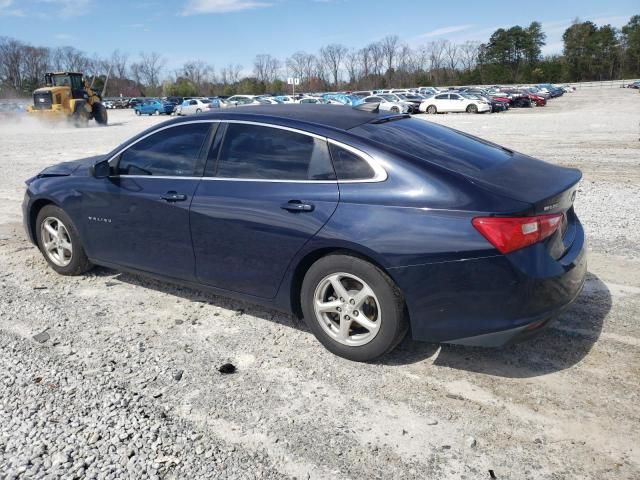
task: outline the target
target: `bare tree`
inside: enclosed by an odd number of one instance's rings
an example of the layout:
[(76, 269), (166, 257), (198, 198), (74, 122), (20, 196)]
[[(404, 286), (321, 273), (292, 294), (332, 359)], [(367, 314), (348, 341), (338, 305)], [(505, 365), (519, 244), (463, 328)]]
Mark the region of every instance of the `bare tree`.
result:
[(372, 69), (372, 73), (379, 76), (382, 74), (384, 63), (382, 45), (378, 42), (374, 42), (367, 47), (370, 56)]
[(458, 45), (452, 42), (447, 41), (445, 47), (445, 54), (448, 68), (453, 76), (457, 68), (459, 61), (459, 49)]
[(4, 37), (0, 37), (0, 78), (2, 79), (15, 90), (20, 90), (22, 85), (21, 58), (22, 56), (23, 44), (16, 40)]
[(459, 56), (462, 66), (465, 71), (471, 71), (475, 66), (477, 62), (478, 58), (480, 42), (468, 41), (459, 46)]
[(136, 62), (137, 63), (132, 63), (130, 67), (130, 74), (136, 84), (141, 85), (143, 80), (142, 68), (141, 64)]
[(147, 53), (141, 51), (139, 64), (140, 68), (140, 73), (143, 79), (148, 86), (155, 88), (159, 85), (159, 78), (165, 62), (159, 53), (155, 52)]
[(277, 73), (280, 67), (280, 63), (278, 59), (268, 54), (258, 54), (254, 60), (254, 74), (258, 81), (267, 84), (271, 83), (277, 77)]
[(429, 57), (429, 68), (431, 75), (437, 85), (440, 79), (440, 70), (442, 69), (447, 41), (443, 40), (438, 40), (436, 41), (430, 42), (427, 46)]
[(21, 76), (25, 82), (29, 82), (31, 89), (43, 81), (44, 75), (48, 71), (49, 51), (46, 47), (40, 47), (24, 46), (22, 50), (22, 55)]
[(345, 60), (345, 64), (349, 77), (349, 81), (354, 87), (360, 79), (361, 72), (360, 69), (360, 62), (359, 53), (356, 49), (351, 49), (346, 55)]
[(186, 63), (182, 66), (181, 76), (188, 80), (200, 91), (204, 90), (204, 86), (211, 78), (213, 74), (213, 67), (205, 62), (195, 60)]
[(126, 77), (127, 71), (128, 53), (122, 53), (118, 50), (116, 50), (112, 53), (111, 58), (112, 72), (114, 76), (121, 79)]
[(223, 85), (227, 85), (235, 83), (239, 80), (240, 73), (242, 70), (242, 66), (237, 64), (230, 64), (221, 70), (221, 81)]
[(340, 69), (348, 50), (345, 46), (338, 44), (333, 44), (323, 47), (320, 51), (320, 56), (322, 62), (330, 72), (333, 78), (333, 84), (337, 87), (339, 83), (340, 73)]
[(54, 69), (60, 71), (81, 72), (85, 72), (89, 70), (91, 61), (82, 51), (70, 46), (56, 48), (52, 52), (51, 62)]
[(396, 35), (389, 35), (381, 40), (380, 45), (381, 53), (384, 58), (384, 64), (389, 81), (390, 83), (392, 78), (395, 64), (396, 56), (398, 52), (400, 38)]

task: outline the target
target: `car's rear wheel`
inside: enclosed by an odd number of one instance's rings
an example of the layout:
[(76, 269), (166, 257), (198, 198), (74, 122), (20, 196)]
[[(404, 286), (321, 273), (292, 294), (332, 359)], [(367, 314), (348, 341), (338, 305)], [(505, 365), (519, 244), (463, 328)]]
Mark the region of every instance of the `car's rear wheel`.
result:
[(397, 107), (395, 106), (391, 108), (390, 111), (394, 113), (400, 113), (400, 109)]
[(404, 337), (409, 330), (402, 295), (391, 279), (381, 270), (363, 259), (348, 255), (333, 254), (322, 258), (312, 265), (305, 275), (301, 291), (301, 303), (305, 321), (318, 340), (332, 353), (354, 361), (370, 361), (393, 349)]
[(197, 110), (196, 108), (196, 114), (198, 114), (202, 112), (202, 110), (198, 108)]
[(435, 105), (429, 105), (426, 111), (429, 114), (435, 114), (437, 113), (437, 109)]
[(477, 105), (473, 104), (470, 104), (466, 109), (467, 113), (478, 113), (478, 109)]
[(138, 116), (142, 115), (141, 114), (141, 111), (139, 110), (135, 110), (135, 114)]
[(36, 228), (38, 245), (49, 265), (58, 273), (64, 275), (80, 275), (91, 269), (92, 265), (89, 261), (83, 248), (76, 227), (66, 213), (59, 207), (52, 205), (47, 205), (39, 211), (36, 221)]

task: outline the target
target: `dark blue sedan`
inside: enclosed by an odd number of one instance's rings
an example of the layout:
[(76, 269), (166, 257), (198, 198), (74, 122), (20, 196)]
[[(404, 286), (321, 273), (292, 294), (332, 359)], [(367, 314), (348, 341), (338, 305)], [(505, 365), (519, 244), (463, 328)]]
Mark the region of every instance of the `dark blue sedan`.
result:
[(384, 114), (331, 105), (275, 105), (215, 111), (194, 119), (180, 118), (150, 128), (105, 155), (51, 166), (29, 180), (23, 206), (26, 231), (53, 269), (63, 275), (80, 275), (95, 265), (142, 273), (302, 315), (317, 338), (332, 352), (350, 359), (367, 362), (394, 348), (407, 332), (416, 340), (499, 347), (539, 331), (575, 299), (583, 285), (586, 269), (585, 236), (572, 206), (581, 172), (546, 163), (457, 131), (405, 115)]

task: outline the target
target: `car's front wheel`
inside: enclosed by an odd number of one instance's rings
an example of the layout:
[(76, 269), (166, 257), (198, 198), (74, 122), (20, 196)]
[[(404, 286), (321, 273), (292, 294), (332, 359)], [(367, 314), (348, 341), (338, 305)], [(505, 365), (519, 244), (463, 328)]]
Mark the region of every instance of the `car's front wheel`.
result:
[(64, 275), (80, 275), (91, 269), (92, 265), (89, 261), (83, 248), (76, 227), (66, 213), (59, 207), (52, 205), (47, 205), (39, 211), (36, 221), (36, 228), (38, 245), (49, 265), (58, 273)]
[(435, 114), (437, 113), (437, 109), (435, 105), (430, 105), (426, 110), (427, 113), (430, 114)]
[(358, 257), (347, 255), (332, 254), (322, 258), (312, 265), (305, 276), (301, 291), (301, 304), (306, 323), (321, 343), (334, 354), (355, 361), (371, 361), (391, 350), (403, 339), (409, 329), (402, 295), (391, 279), (381, 270), (372, 264)]

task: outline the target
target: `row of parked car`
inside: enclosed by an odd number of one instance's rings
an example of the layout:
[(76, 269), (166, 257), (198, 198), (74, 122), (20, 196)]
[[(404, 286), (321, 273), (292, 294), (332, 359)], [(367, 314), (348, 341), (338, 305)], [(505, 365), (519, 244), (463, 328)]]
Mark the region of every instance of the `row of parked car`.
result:
[(502, 112), (512, 108), (524, 108), (545, 106), (548, 100), (575, 89), (567, 86), (562, 87), (549, 84), (539, 84), (530, 86), (510, 87), (493, 86), (489, 87), (450, 87), (446, 88), (424, 87), (405, 89), (396, 89), (319, 93), (308, 93), (295, 95), (236, 95), (228, 97), (172, 97), (128, 100), (137, 115), (193, 115), (213, 109), (239, 107), (249, 105), (289, 104), (298, 103), (336, 104), (353, 106), (363, 103), (378, 103), (380, 110), (411, 114), (426, 113), (430, 114), (456, 112), (479, 113)]

